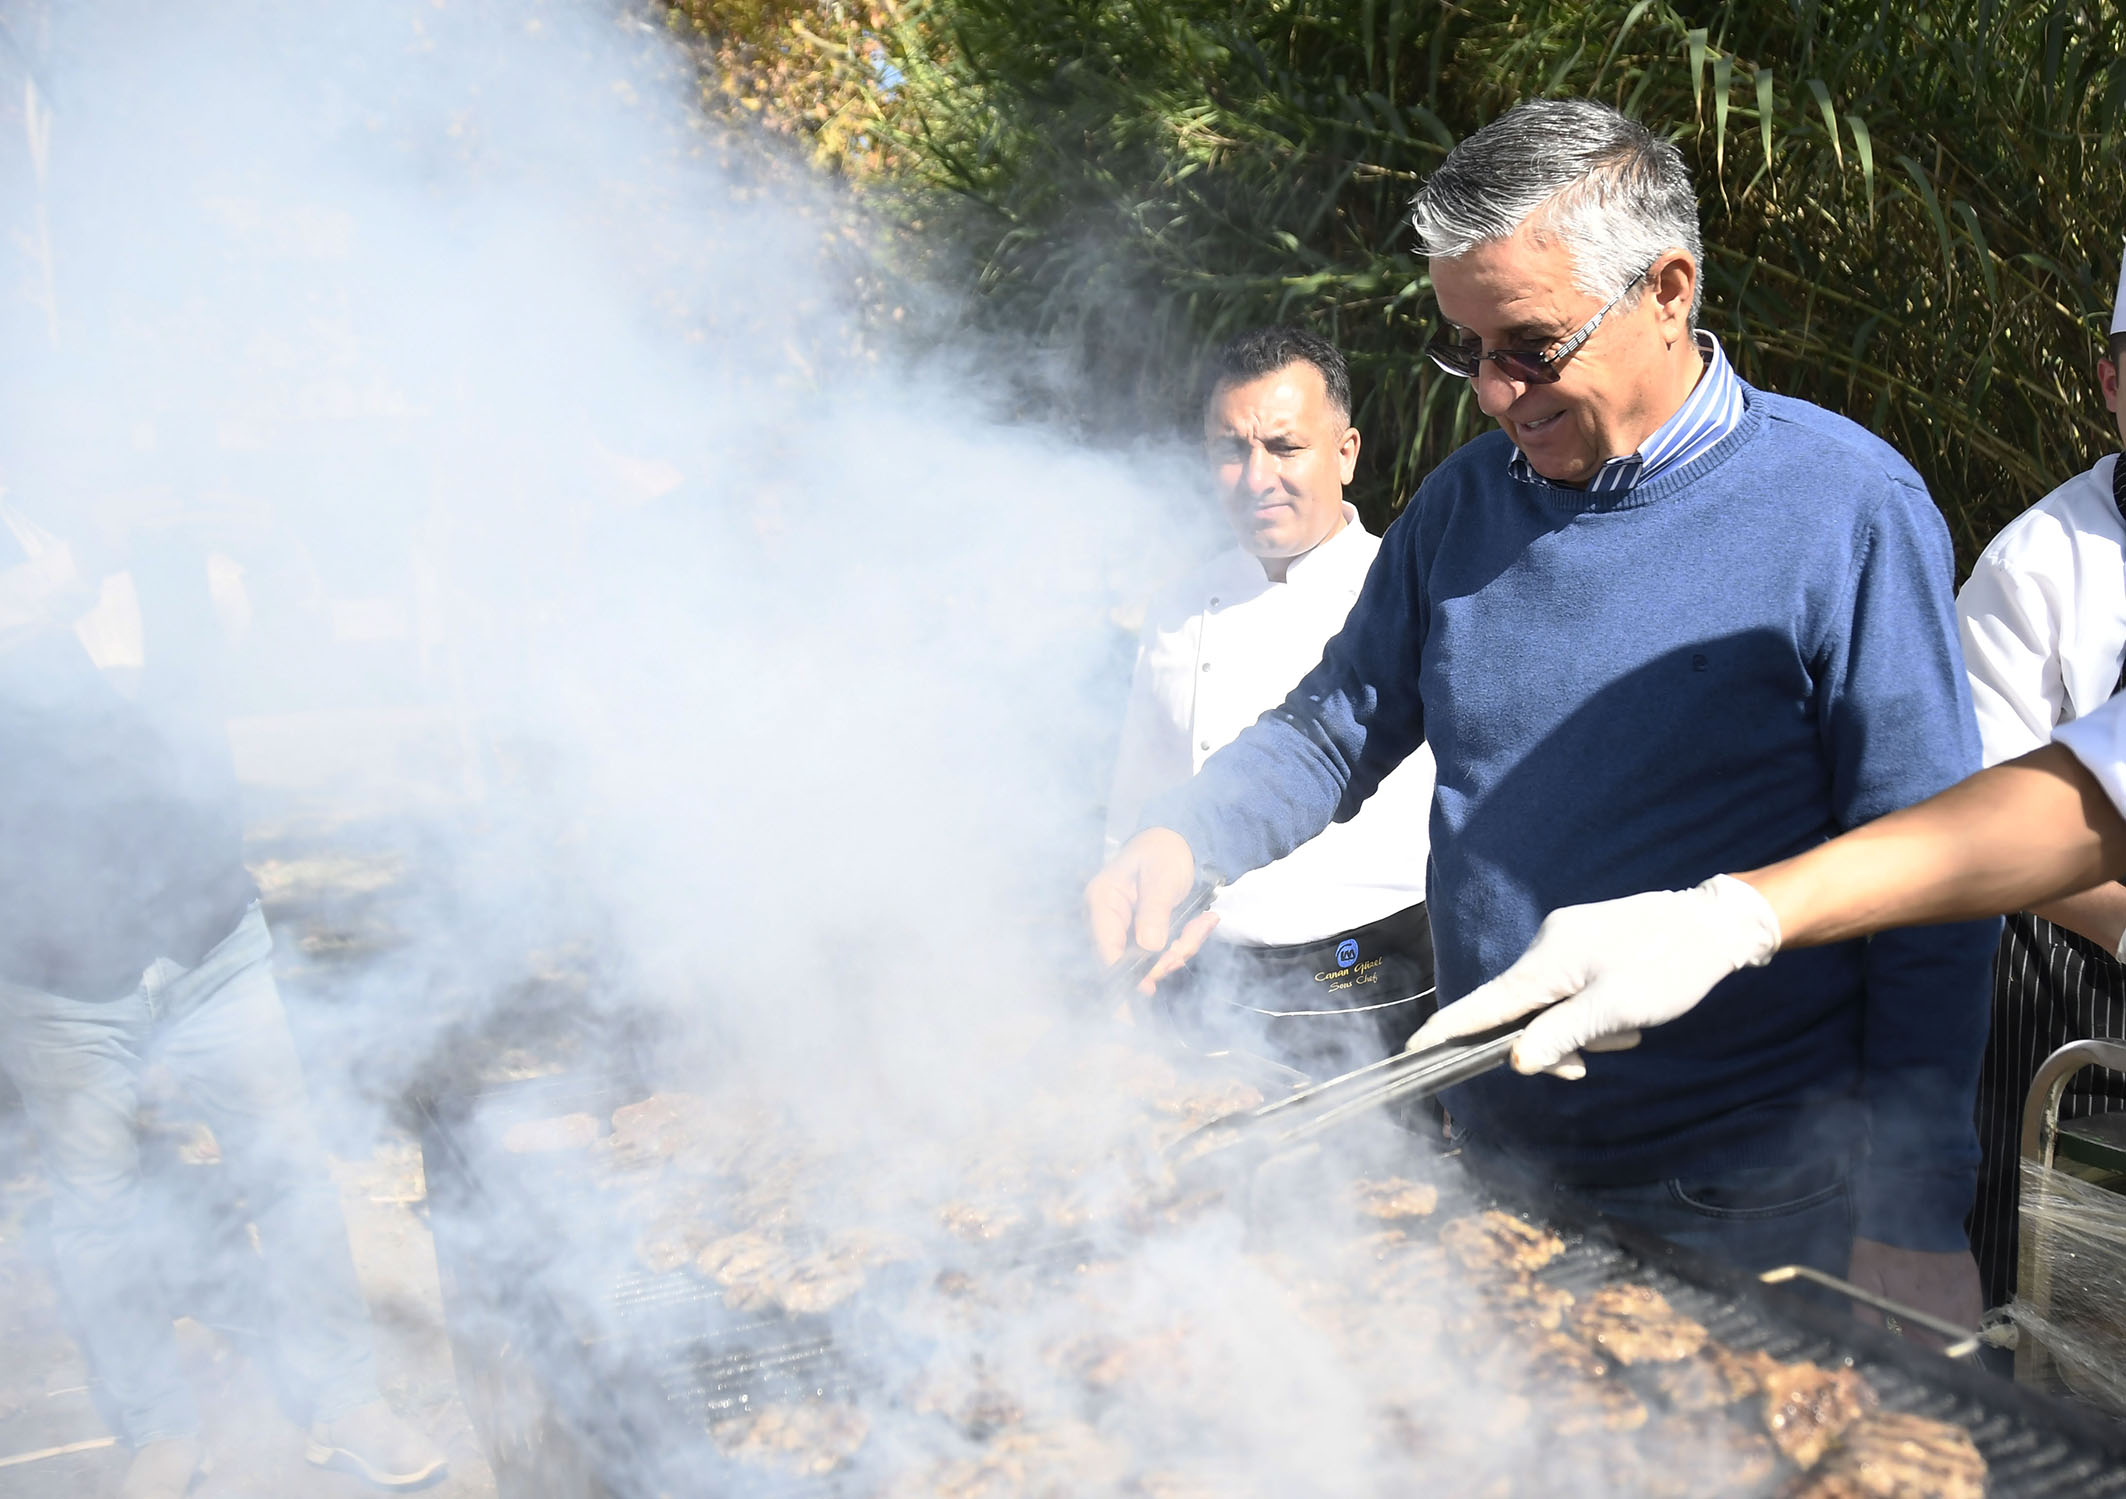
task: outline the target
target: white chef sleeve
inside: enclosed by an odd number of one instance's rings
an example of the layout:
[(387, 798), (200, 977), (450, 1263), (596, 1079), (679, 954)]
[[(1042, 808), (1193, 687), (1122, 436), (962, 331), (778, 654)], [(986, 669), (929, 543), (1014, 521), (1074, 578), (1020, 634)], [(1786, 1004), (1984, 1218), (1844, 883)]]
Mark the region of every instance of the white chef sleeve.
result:
[(1152, 631), (1148, 625), (1139, 648), (1105, 816), (1104, 857), (1111, 858), (1137, 829), (1138, 819), (1147, 800), (1187, 781), (1195, 769), (1188, 745), (1186, 725), (1179, 724), (1161, 707), (1151, 659)]
[(2081, 718), (2058, 727), (2053, 739), (2067, 747), (2094, 777), (2122, 816), (2126, 818), (2126, 694), (2114, 697)]
[(1956, 599), (1959, 628), (1985, 765), (1995, 765), (2042, 747), (2051, 738), (2053, 726), (2066, 714), (2067, 698), (2061, 657), (2059, 608), (2044, 580), (2021, 568), (2011, 568), (1990, 552), (1982, 556)]

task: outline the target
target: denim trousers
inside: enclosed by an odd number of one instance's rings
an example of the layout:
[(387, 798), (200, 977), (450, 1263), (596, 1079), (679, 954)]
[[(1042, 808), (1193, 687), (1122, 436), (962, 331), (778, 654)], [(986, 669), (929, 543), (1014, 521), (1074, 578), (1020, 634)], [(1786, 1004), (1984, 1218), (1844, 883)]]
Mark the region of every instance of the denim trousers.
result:
[(179, 1359), (164, 1269), (182, 1236), (157, 1217), (143, 1191), (138, 1113), (143, 1069), (164, 1067), (213, 1132), (256, 1235), (277, 1364), (297, 1409), (324, 1420), (377, 1397), (368, 1313), (356, 1278), (339, 1201), (314, 1124), (271, 967), (272, 938), (255, 903), (235, 929), (190, 969), (164, 957), (149, 966), (135, 992), (115, 1001), (85, 1002), (0, 982), (0, 1061), (23, 1098), (52, 1194), (49, 1234), (60, 1296), (101, 1389), (100, 1403), (129, 1447), (199, 1432), (199, 1415)]
[(1628, 1185), (1579, 1185), (1553, 1181), (1537, 1168), (1464, 1138), (1464, 1157), (1479, 1177), (1518, 1192), (1534, 1206), (1551, 1199), (1646, 1229), (1682, 1246), (1754, 1274), (1793, 1263), (1841, 1277), (1847, 1276), (1856, 1222), (1849, 1161), (1831, 1157), (1795, 1166), (1740, 1168)]

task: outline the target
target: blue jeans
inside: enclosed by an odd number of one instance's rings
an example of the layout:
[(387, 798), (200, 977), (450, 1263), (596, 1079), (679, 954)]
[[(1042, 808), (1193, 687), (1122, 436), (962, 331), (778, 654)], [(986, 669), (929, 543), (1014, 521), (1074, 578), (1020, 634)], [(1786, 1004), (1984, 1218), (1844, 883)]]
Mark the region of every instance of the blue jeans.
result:
[(0, 1061), (22, 1096), (52, 1191), (51, 1242), (59, 1292), (102, 1389), (102, 1404), (128, 1446), (198, 1433), (200, 1419), (179, 1360), (161, 1269), (173, 1236), (144, 1206), (137, 1121), (141, 1072), (151, 1063), (166, 1067), (214, 1133), (257, 1233), (278, 1364), (312, 1419), (327, 1419), (377, 1397), (368, 1315), (355, 1274), (336, 1190), (309, 1114), (307, 1096), (271, 969), (272, 938), (255, 904), (235, 929), (189, 970), (164, 957), (149, 967), (135, 992), (119, 1001), (84, 1002), (0, 982)]
[(1807, 1265), (1842, 1278), (1848, 1273), (1855, 1221), (1849, 1162), (1835, 1157), (1795, 1166), (1735, 1169), (1639, 1184), (1589, 1186), (1553, 1182), (1532, 1165), (1502, 1155), (1475, 1141), (1464, 1141), (1464, 1153), (1479, 1176), (1521, 1193), (1536, 1205), (1551, 1197), (1570, 1207), (1591, 1210), (1654, 1232), (1680, 1245), (1754, 1274), (1789, 1264)]

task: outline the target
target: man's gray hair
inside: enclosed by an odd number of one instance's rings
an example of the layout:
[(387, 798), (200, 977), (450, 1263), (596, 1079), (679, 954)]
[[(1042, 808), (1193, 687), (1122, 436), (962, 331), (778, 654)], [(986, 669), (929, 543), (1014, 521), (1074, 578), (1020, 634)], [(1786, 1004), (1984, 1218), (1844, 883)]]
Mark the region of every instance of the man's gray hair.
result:
[(1412, 222), (1423, 254), (1450, 258), (1511, 235), (1526, 222), (1540, 239), (1562, 242), (1572, 257), (1576, 286), (1607, 303), (1664, 252), (1681, 248), (1701, 270), (1691, 311), (1694, 322), (1703, 293), (1703, 257), (1696, 195), (1681, 153), (1669, 142), (1610, 107), (1587, 99), (1527, 100), (1459, 143), (1421, 188), (1412, 205)]

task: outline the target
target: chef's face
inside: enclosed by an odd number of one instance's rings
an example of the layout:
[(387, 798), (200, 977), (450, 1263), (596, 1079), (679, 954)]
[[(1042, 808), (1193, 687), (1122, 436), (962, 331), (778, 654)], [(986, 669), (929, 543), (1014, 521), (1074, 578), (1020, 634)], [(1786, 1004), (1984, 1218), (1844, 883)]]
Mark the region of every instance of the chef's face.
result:
[(2111, 356), (2099, 360), (2097, 367), (2102, 391), (2107, 409), (2113, 413), (2115, 423), (2120, 433), (2122, 445), (2126, 445), (2126, 409), (2122, 409), (2119, 361)]
[(1206, 452), (1225, 514), (1243, 549), (1262, 560), (1269, 577), (1281, 581), (1288, 561), (1308, 552), (1344, 528), (1342, 493), (1355, 471), (1361, 436), (1329, 399), (1322, 373), (1311, 364), (1302, 361), (1249, 381), (1223, 384), (1213, 393), (1205, 413)]
[[(1506, 431), (1538, 474), (1559, 484), (1584, 485), (1611, 456), (1632, 453), (1676, 408), (1674, 345), (1690, 338), (1689, 315), (1697, 268), (1679, 251), (1656, 260), (1646, 288), (1639, 288), (1610, 309), (1590, 338), (1560, 365), (1556, 383), (1538, 384), (1513, 380), (1493, 361), (1483, 361), (1474, 380), (1479, 407)], [(1611, 287), (1594, 296), (1575, 285), (1570, 251), (1555, 239), (1536, 240), (1525, 225), (1511, 237), (1483, 244), (1461, 256), (1431, 258), (1430, 272), (1441, 315), (1466, 338), (1480, 341), (1485, 352), (1514, 347), (1541, 353), (1578, 331), (1624, 287)]]

